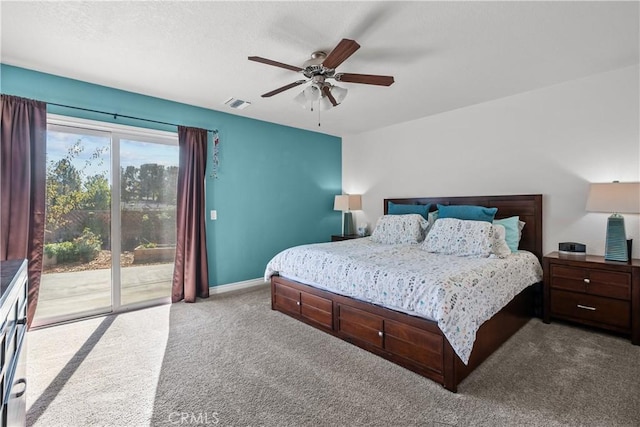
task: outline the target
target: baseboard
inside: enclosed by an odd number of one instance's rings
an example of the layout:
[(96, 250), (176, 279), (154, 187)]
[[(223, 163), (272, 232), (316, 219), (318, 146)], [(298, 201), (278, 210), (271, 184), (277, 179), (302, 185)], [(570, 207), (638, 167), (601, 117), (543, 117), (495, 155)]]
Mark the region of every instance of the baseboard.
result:
[(220, 294), (235, 291), (248, 289), (256, 287), (265, 286), (269, 285), (269, 282), (265, 282), (262, 278), (257, 278), (244, 281), (221, 285), (209, 287), (209, 291), (210, 295)]

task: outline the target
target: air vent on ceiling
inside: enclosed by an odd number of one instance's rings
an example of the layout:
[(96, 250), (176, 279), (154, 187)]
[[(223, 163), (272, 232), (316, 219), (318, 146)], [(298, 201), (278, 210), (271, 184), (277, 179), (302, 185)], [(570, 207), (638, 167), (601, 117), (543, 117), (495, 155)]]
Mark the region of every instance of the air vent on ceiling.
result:
[(231, 97), (224, 102), (224, 104), (229, 106), (230, 108), (239, 109), (243, 109), (251, 105), (251, 103), (250, 102), (241, 100)]

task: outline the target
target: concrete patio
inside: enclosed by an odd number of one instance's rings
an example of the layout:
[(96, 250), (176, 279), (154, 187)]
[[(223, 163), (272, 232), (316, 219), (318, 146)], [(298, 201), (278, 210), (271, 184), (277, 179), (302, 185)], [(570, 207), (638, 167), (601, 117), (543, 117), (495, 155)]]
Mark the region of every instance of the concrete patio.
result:
[[(111, 305), (111, 269), (106, 269), (71, 272), (42, 274), (39, 298), (35, 318), (36, 322), (49, 318), (94, 310), (102, 308), (109, 312)], [(122, 305), (130, 304), (170, 296), (171, 282), (173, 271), (173, 263), (132, 266), (121, 268), (121, 283)]]

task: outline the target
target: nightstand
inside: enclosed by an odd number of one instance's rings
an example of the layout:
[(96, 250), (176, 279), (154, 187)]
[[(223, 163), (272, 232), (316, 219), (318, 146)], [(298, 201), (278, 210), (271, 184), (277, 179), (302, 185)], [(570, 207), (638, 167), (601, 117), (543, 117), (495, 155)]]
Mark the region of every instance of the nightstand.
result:
[(543, 321), (548, 324), (552, 318), (559, 319), (630, 335), (633, 344), (640, 345), (640, 260), (634, 259), (627, 263), (605, 260), (600, 256), (587, 255), (583, 256), (567, 256), (554, 252), (543, 257), (544, 287)]
[(331, 241), (333, 242), (346, 240), (355, 239), (362, 237), (364, 237), (356, 234), (351, 234), (353, 235), (332, 235), (331, 237)]

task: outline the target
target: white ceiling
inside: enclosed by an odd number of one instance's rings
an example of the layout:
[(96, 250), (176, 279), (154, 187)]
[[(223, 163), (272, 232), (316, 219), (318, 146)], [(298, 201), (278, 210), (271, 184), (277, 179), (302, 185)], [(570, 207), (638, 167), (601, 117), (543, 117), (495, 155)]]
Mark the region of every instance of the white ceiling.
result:
[[(2, 1), (2, 62), (9, 64), (262, 120), (340, 136), (354, 134), (639, 63), (639, 2), (212, 2), (52, 2)], [(318, 113), (302, 109), (292, 100), (304, 85), (265, 99), (259, 95), (302, 78), (295, 72), (246, 60), (248, 56), (260, 56), (300, 67), (314, 50), (330, 50), (343, 38), (355, 39), (362, 47), (336, 70), (340, 72), (393, 75), (396, 81), (391, 87), (338, 83), (350, 91), (342, 104), (321, 114), (322, 127), (318, 128)], [(252, 102), (246, 110), (233, 110), (222, 104), (229, 96)]]

